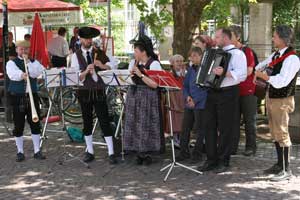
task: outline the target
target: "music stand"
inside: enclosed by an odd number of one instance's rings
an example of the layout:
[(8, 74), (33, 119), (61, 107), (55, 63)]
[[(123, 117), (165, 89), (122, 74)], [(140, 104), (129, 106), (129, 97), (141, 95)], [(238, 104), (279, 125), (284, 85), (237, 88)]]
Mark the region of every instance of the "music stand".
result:
[[(76, 156), (75, 156), (69, 152), (66, 151), (66, 141), (67, 131), (64, 117), (63, 106), (63, 88), (71, 86), (77, 86), (80, 84), (79, 77), (79, 73), (75, 69), (69, 68), (52, 68), (54, 69), (47, 70), (44, 72), (45, 80), (45, 86), (47, 89), (50, 88), (54, 88), (54, 92), (52, 97), (48, 95), (50, 103), (46, 118), (42, 136), (45, 140), (45, 134), (50, 114), (54, 105), (61, 116), (63, 127), (63, 131), (64, 135), (63, 140), (64, 141), (63, 146), (63, 152), (60, 156), (59, 155), (57, 160), (61, 165), (65, 162), (69, 162), (75, 160), (77, 160), (89, 169), (89, 165), (83, 161), (83, 160)], [(53, 99), (54, 96), (57, 91), (57, 87), (59, 89), (60, 101), (60, 105), (55, 105)], [(66, 158), (70, 156), (70, 159)], [(41, 148), (42, 146), (42, 141), (41, 143)], [(63, 158), (62, 160), (60, 159)]]
[(167, 71), (150, 70), (146, 71), (146, 74), (157, 83), (159, 87), (164, 88), (167, 92), (168, 109), (170, 128), (171, 147), (172, 149), (172, 162), (167, 165), (160, 170), (161, 172), (167, 170), (165, 169), (169, 169), (164, 179), (164, 182), (166, 182), (170, 174), (174, 167), (178, 166), (197, 173), (202, 175), (202, 172), (201, 172), (178, 162), (176, 162), (175, 154), (174, 139), (173, 133), (172, 116), (171, 106), (170, 99), (170, 91), (174, 91), (179, 90), (181, 86), (180, 85), (173, 75), (169, 72)]
[(124, 112), (125, 101), (122, 94), (121, 93), (120, 88), (129, 87), (127, 86), (134, 85), (133, 79), (132, 81), (131, 76), (131, 75), (130, 71), (126, 69), (127, 70), (113, 70), (99, 71), (98, 74), (101, 77), (105, 84), (114, 87), (118, 87), (118, 94), (121, 101), (122, 106), (121, 111), (118, 122), (115, 132), (115, 136), (113, 137), (117, 138), (118, 136), (119, 131), (121, 128), (121, 139), (122, 151), (121, 153), (122, 157), (122, 161), (124, 161), (124, 139), (122, 131), (122, 120)]

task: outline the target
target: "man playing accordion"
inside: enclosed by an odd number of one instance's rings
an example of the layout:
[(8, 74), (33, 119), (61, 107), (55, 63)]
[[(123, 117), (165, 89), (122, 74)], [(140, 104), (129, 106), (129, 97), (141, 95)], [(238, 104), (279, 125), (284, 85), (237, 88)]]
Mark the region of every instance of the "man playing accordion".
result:
[(208, 93), (205, 110), (206, 128), (205, 127), (206, 132), (205, 139), (207, 156), (207, 160), (202, 167), (199, 168), (200, 171), (206, 171), (215, 170), (216, 174), (227, 171), (230, 161), (230, 156), (232, 151), (233, 133), (238, 113), (239, 88), (238, 86), (240, 82), (246, 79), (247, 75), (247, 64), (245, 55), (242, 51), (234, 47), (231, 41), (231, 31), (225, 28), (217, 29), (215, 36), (216, 44), (225, 51), (231, 54), (231, 57), (229, 62), (227, 72), (221, 67), (216, 67), (213, 69), (213, 73), (220, 77), (225, 76), (219, 88), (209, 88)]

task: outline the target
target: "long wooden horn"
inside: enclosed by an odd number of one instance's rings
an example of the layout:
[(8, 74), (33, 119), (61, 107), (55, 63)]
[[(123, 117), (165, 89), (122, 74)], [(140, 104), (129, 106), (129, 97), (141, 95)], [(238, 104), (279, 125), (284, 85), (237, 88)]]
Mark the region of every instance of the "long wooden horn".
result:
[(32, 121), (35, 122), (35, 123), (39, 121), (39, 117), (38, 117), (34, 102), (31, 86), (30, 81), (28, 70), (27, 62), (25, 57), (23, 54), (24, 63), (25, 67), (25, 71), (27, 74), (27, 85), (29, 96), (31, 108)]

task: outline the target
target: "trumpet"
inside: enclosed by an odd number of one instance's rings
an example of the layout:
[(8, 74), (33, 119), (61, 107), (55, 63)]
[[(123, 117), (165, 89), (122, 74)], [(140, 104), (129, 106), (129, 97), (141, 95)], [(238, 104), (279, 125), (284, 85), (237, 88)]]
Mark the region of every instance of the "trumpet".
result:
[(22, 56), (24, 60), (25, 71), (27, 75), (27, 85), (29, 96), (31, 109), (32, 121), (36, 123), (37, 122), (39, 121), (39, 117), (38, 117), (34, 102), (31, 86), (30, 81), (28, 70), (27, 61), (27, 56), (24, 55)]

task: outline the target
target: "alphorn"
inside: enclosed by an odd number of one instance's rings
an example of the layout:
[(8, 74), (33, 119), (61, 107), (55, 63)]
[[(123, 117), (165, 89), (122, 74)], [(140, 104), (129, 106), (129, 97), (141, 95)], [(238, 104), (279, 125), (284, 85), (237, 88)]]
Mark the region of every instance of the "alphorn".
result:
[(25, 70), (25, 71), (27, 75), (27, 86), (29, 95), (31, 111), (32, 121), (36, 123), (37, 122), (39, 121), (39, 117), (38, 117), (34, 102), (31, 86), (30, 81), (28, 70), (27, 61), (27, 57), (23, 55)]

